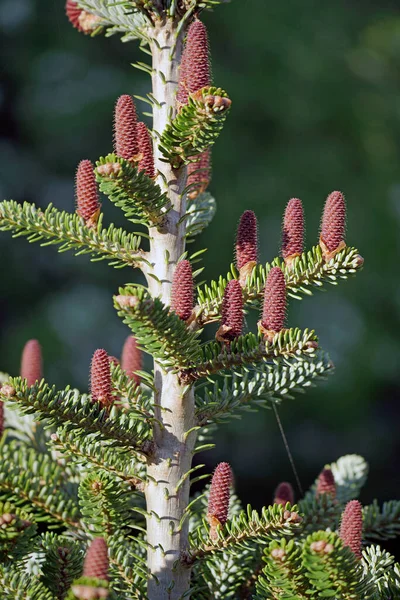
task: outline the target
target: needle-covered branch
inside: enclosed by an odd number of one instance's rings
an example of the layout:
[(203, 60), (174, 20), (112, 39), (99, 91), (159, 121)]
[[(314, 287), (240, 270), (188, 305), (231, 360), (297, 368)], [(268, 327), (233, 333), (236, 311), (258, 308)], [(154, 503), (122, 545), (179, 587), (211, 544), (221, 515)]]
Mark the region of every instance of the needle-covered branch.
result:
[(121, 34), (122, 41), (126, 42), (145, 37), (145, 27), (150, 24), (149, 18), (144, 6), (148, 3), (143, 0), (136, 0), (113, 2), (106, 0), (77, 0), (77, 5), (92, 15), (96, 15), (99, 19), (96, 25), (98, 29), (105, 28), (107, 37), (116, 34)]
[(363, 508), (363, 536), (369, 541), (392, 539), (400, 535), (400, 501), (395, 500), (384, 502), (381, 507), (375, 499), (372, 504)]
[(107, 260), (111, 266), (120, 267), (128, 266), (137, 268), (144, 259), (144, 254), (140, 249), (141, 238), (111, 224), (108, 228), (103, 228), (101, 216), (96, 228), (88, 227), (80, 216), (61, 211), (50, 205), (43, 211), (32, 204), (26, 202), (22, 205), (14, 201), (2, 201), (0, 205), (0, 230), (13, 232), (13, 237), (26, 236), (29, 242), (40, 241), (42, 246), (61, 244), (59, 251), (76, 250), (75, 255), (86, 254), (92, 254), (92, 261)]
[(188, 384), (202, 378), (229, 369), (241, 368), (247, 365), (253, 365), (258, 363), (267, 362), (274, 364), (284, 359), (293, 359), (314, 358), (318, 345), (317, 338), (314, 331), (295, 329), (284, 329), (276, 334), (271, 342), (251, 333), (237, 338), (228, 345), (222, 345), (218, 342), (210, 342), (202, 346), (202, 358), (198, 361), (196, 366), (180, 371), (180, 379)]
[(2, 600), (16, 600), (16, 598), (23, 600), (59, 600), (46, 587), (44, 584), (39, 581), (35, 575), (29, 575), (16, 565), (14, 566), (5, 568), (0, 565), (0, 587), (2, 594)]
[[(248, 305), (258, 309), (264, 293), (266, 279), (271, 268), (279, 266), (284, 273), (288, 296), (298, 299), (305, 295), (312, 295), (312, 287), (320, 288), (327, 283), (335, 285), (342, 279), (346, 279), (357, 272), (363, 266), (363, 261), (356, 248), (346, 247), (332, 258), (329, 262), (325, 262), (320, 246), (315, 246), (309, 251), (294, 259), (290, 267), (278, 257), (271, 262), (264, 265), (257, 265), (251, 272), (244, 283), (243, 290), (243, 300)], [(228, 281), (239, 276), (236, 268), (232, 264), (230, 273), (225, 277), (220, 277), (218, 281), (214, 281), (198, 289), (198, 304), (195, 310), (200, 325), (218, 320), (220, 313), (224, 291)]]
[(8, 384), (0, 389), (0, 394), (8, 401), (15, 404), (22, 413), (29, 414), (38, 413), (41, 417), (47, 419), (49, 423), (58, 426), (66, 424), (70, 427), (92, 434), (97, 434), (98, 438), (111, 441), (118, 446), (145, 454), (151, 453), (153, 446), (151, 439), (151, 426), (148, 422), (148, 416), (143, 414), (136, 410), (120, 411), (116, 408), (111, 410), (111, 413), (99, 403), (92, 401), (91, 397), (86, 394), (80, 394), (77, 390), (73, 390), (68, 387), (64, 390), (58, 392), (54, 386), (51, 387), (43, 381), (31, 387), (26, 386), (26, 381), (19, 378), (11, 378)]
[(166, 158), (174, 168), (180, 167), (183, 163), (187, 163), (190, 158), (206, 150), (214, 144), (221, 132), (232, 102), (221, 88), (205, 87), (194, 93), (189, 95), (188, 103), (182, 106), (177, 116), (163, 131), (160, 141), (160, 149)]

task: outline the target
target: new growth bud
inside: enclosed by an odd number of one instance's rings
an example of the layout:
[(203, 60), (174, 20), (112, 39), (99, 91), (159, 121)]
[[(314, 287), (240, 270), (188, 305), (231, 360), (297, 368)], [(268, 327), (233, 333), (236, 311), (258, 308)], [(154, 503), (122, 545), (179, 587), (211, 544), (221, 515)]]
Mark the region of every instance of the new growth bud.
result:
[(260, 328), (265, 337), (269, 339), (284, 328), (286, 313), (286, 287), (284, 275), (282, 271), (279, 267), (273, 267), (268, 274), (265, 286), (263, 308), (262, 318), (260, 322)]
[(209, 46), (207, 30), (204, 24), (200, 20), (195, 20), (190, 26), (188, 30), (185, 46), (183, 51), (179, 76), (179, 83), (177, 96), (177, 100), (180, 105), (187, 104), (188, 100), (188, 95), (210, 85), (211, 81), (211, 72)]
[(42, 356), (41, 347), (37, 339), (31, 339), (25, 345), (22, 354), (20, 374), (21, 378), (26, 379), (29, 387), (33, 386), (36, 382), (40, 382), (43, 376), (42, 369)]
[(94, 538), (88, 548), (85, 559), (84, 564), (83, 577), (94, 578), (107, 581), (109, 577), (108, 576), (109, 564), (107, 544), (103, 538)]
[(91, 373), (90, 384), (92, 401), (100, 403), (104, 407), (109, 407), (112, 403), (112, 388), (110, 366), (109, 358), (107, 352), (103, 349), (97, 349), (92, 357), (91, 368)]
[(76, 2), (72, 0), (67, 0), (65, 7), (65, 11), (68, 18), (73, 27), (83, 32), (83, 30), (79, 22), (79, 18), (83, 10), (79, 8)]
[(211, 150), (207, 149), (202, 153), (192, 158), (194, 160), (188, 164), (187, 169), (188, 178), (187, 179), (187, 186), (191, 186), (188, 195), (189, 200), (193, 200), (207, 189), (211, 179)]
[(362, 504), (357, 500), (353, 500), (348, 502), (342, 515), (339, 534), (345, 546), (349, 547), (356, 556), (360, 559), (362, 558), (362, 531), (363, 525)]
[(137, 117), (135, 105), (131, 96), (127, 95), (121, 95), (117, 101), (115, 109), (114, 132), (115, 152), (118, 156), (127, 160), (133, 159), (138, 156), (139, 151), (137, 129)]
[(92, 227), (96, 225), (101, 208), (99, 197), (94, 171), (94, 167), (90, 160), (83, 160), (79, 163), (76, 175), (76, 213), (83, 218), (87, 226)]
[(65, 7), (66, 14), (71, 24), (79, 31), (83, 33), (88, 34), (92, 33), (98, 26), (101, 21), (101, 18), (80, 8), (75, 1), (71, 0), (67, 0)]
[(240, 273), (240, 282), (243, 286), (247, 277), (256, 265), (258, 258), (258, 225), (256, 216), (253, 211), (247, 210), (242, 215), (240, 219), (237, 231), (235, 248), (236, 252), (236, 265)]
[(242, 288), (238, 280), (230, 280), (225, 288), (221, 310), (221, 325), (217, 332), (216, 337), (217, 340), (228, 344), (233, 340), (242, 334), (243, 324), (243, 301)]
[(129, 377), (135, 381), (137, 385), (140, 385), (140, 377), (136, 375), (136, 371), (142, 370), (142, 351), (138, 348), (136, 339), (132, 336), (128, 336), (125, 341), (122, 352), (121, 361), (121, 365), (122, 369), (126, 372)]
[(210, 525), (210, 537), (214, 540), (217, 536), (216, 531), (218, 526), (224, 526), (227, 520), (229, 508), (231, 488), (233, 481), (233, 474), (230, 465), (226, 461), (218, 464), (213, 475), (210, 488), (208, 505), (207, 518)]
[(301, 200), (297, 198), (292, 198), (288, 203), (284, 214), (282, 236), (282, 256), (284, 259), (286, 264), (290, 264), (294, 258), (302, 254), (304, 247), (304, 214)]
[(320, 244), (325, 260), (328, 261), (338, 252), (345, 247), (346, 206), (344, 197), (342, 193), (338, 191), (333, 191), (328, 197), (325, 204), (321, 223), (320, 240)]
[(172, 285), (172, 291), (171, 308), (182, 320), (186, 321), (191, 317), (194, 304), (194, 287), (191, 263), (187, 260), (182, 260), (177, 265), (174, 273)]
[(290, 483), (286, 482), (281, 482), (275, 491), (273, 504), (279, 504), (285, 507), (288, 502), (292, 505), (294, 504), (294, 492), (292, 487)]
[(155, 177), (154, 159), (153, 152), (153, 143), (150, 135), (146, 126), (144, 122), (137, 122), (137, 131), (138, 149), (140, 157), (138, 168), (139, 171), (143, 171), (148, 177), (153, 178)]
[(336, 485), (333, 473), (330, 468), (323, 469), (318, 478), (317, 483), (316, 496), (318, 497), (323, 494), (329, 495), (332, 499), (336, 498)]

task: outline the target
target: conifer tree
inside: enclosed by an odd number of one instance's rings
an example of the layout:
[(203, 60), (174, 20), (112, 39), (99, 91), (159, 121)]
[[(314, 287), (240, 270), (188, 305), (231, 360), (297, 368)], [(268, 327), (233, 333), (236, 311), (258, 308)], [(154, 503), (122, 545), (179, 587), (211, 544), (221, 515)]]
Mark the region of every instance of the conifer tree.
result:
[[(128, 329), (120, 361), (101, 348), (88, 358), (89, 393), (69, 387), (61, 390), (47, 382), (38, 340), (30, 340), (24, 348), (20, 374), (0, 374), (0, 587), (2, 599), (63, 600), (96, 599), (203, 600), (222, 599), (393, 598), (400, 585), (400, 566), (377, 542), (400, 534), (400, 501), (364, 506), (356, 500), (366, 479), (367, 465), (360, 456), (348, 455), (325, 467), (315, 483), (296, 506), (292, 484), (280, 483), (270, 504), (259, 511), (243, 509), (234, 491), (234, 476), (228, 462), (219, 463), (203, 495), (191, 496), (191, 484), (208, 476), (192, 464), (194, 456), (211, 448), (214, 426), (250, 408), (271, 407), (333, 372), (331, 359), (320, 349), (315, 331), (293, 327), (286, 315), (288, 300), (303, 298), (315, 289), (349, 278), (363, 267), (363, 258), (345, 239), (346, 204), (342, 192), (331, 192), (325, 204), (318, 243), (305, 251), (303, 204), (297, 197), (289, 200), (283, 217), (282, 247), (270, 264), (259, 256), (257, 218), (249, 206), (238, 225), (232, 264), (226, 274), (207, 284), (197, 284), (194, 266), (200, 255), (188, 252), (186, 242), (200, 233), (214, 217), (216, 203), (208, 189), (211, 178), (211, 151), (229, 114), (231, 98), (211, 80), (210, 49), (203, 14), (225, 0), (67, 0), (65, 13), (79, 35), (120, 34), (124, 42), (138, 42), (153, 62), (135, 65), (151, 76), (152, 123), (140, 122), (133, 97), (125, 94), (116, 99), (114, 111), (114, 150), (93, 162), (77, 155), (76, 202), (68, 212), (9, 201), (0, 203), (0, 229), (34, 241), (108, 261), (111, 266), (141, 269), (147, 286), (129, 284), (114, 292), (114, 307)], [(99, 191), (122, 211), (127, 221), (124, 229), (106, 223), (106, 206), (100, 204)], [(257, 331), (249, 331), (243, 315), (253, 309), (260, 315)], [(152, 355), (153, 371), (144, 372), (141, 353)], [(138, 222), (149, 236), (148, 248), (134, 229)], [(218, 323), (215, 338), (209, 325)]]

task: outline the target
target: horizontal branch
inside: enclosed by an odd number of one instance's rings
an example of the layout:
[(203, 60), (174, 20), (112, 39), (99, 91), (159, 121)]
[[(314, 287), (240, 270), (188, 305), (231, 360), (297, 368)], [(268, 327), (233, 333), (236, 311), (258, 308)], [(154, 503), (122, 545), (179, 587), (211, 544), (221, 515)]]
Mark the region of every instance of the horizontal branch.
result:
[(111, 224), (107, 229), (103, 228), (101, 215), (96, 228), (87, 227), (83, 219), (77, 215), (58, 210), (50, 204), (44, 211), (31, 204), (26, 202), (22, 205), (14, 201), (5, 201), (0, 203), (0, 230), (13, 232), (13, 237), (26, 236), (29, 242), (40, 241), (42, 246), (61, 244), (59, 251), (76, 250), (76, 255), (85, 254), (92, 254), (92, 260), (107, 260), (111, 266), (120, 267), (128, 266), (137, 268), (141, 262), (145, 262), (145, 253), (140, 250), (141, 238)]
[(383, 540), (392, 539), (400, 535), (400, 501), (395, 500), (384, 502), (381, 508), (376, 500), (371, 505), (363, 507), (363, 534), (366, 539), (370, 541)]

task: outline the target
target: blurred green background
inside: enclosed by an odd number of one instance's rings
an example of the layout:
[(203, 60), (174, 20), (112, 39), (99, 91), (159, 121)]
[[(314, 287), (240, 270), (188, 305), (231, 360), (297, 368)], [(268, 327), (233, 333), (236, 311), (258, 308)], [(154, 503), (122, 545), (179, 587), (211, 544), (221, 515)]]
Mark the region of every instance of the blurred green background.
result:
[[(227, 271), (231, 261), (236, 224), (244, 209), (253, 209), (259, 217), (262, 261), (272, 259), (279, 251), (281, 215), (290, 196), (301, 197), (306, 210), (308, 247), (316, 242), (321, 211), (326, 195), (335, 188), (345, 192), (348, 203), (348, 243), (357, 246), (365, 259), (365, 269), (357, 278), (289, 306), (289, 324), (317, 329), (322, 344), (337, 365), (335, 375), (315, 389), (281, 405), (280, 413), (304, 488), (310, 484), (324, 464), (346, 453), (362, 453), (371, 465), (371, 476), (362, 500), (395, 498), (399, 491), (400, 302), (399, 253), (400, 198), (400, 11), (397, 1), (295, 1), (236, 0), (203, 16), (210, 32), (215, 82), (228, 90), (233, 101), (232, 113), (214, 152), (214, 175), (210, 189), (218, 201), (218, 214), (206, 233), (190, 249), (208, 248), (203, 261), (207, 280)], [(115, 98), (122, 93), (143, 95), (150, 89), (147, 76), (129, 65), (136, 60), (146, 60), (136, 43), (122, 44), (118, 39), (88, 38), (75, 31), (64, 16), (64, 1), (2, 0), (0, 4), (0, 33), (2, 41), (0, 172), (0, 197), (32, 201), (43, 207), (52, 202), (60, 209), (74, 211), (74, 171), (81, 158), (97, 159), (112, 148), (112, 115)], [(137, 275), (127, 270), (112, 270), (104, 263), (90, 263), (88, 258), (62, 254), (1, 233), (0, 326), (0, 369), (17, 375), (21, 350), (27, 338), (38, 337), (43, 347), (46, 379), (56, 385), (86, 387), (91, 354), (99, 346), (118, 356), (127, 332), (112, 307), (111, 296), (121, 284), (137, 280)], [(220, 460), (231, 461), (240, 495), (257, 506), (268, 502), (278, 481), (294, 479), (272, 411), (264, 411), (220, 427), (216, 450), (203, 458), (212, 467)], [(105, 218), (123, 224), (118, 211), (104, 204)], [(247, 326), (254, 329), (257, 315), (250, 315)]]

